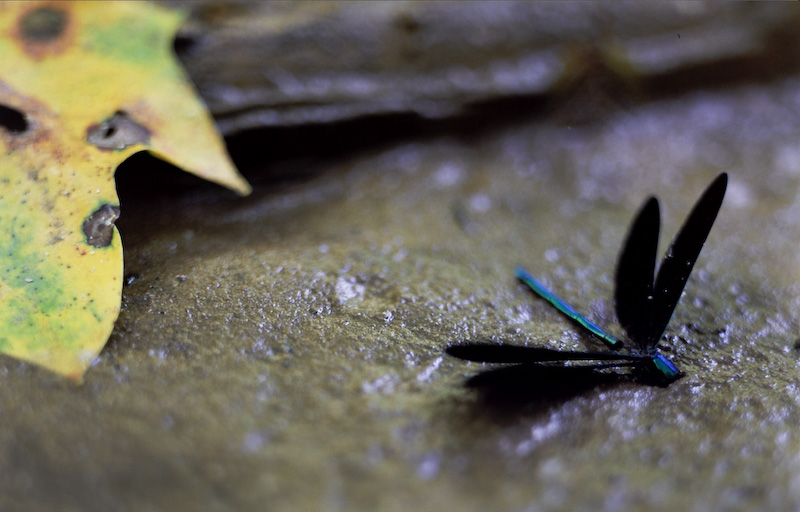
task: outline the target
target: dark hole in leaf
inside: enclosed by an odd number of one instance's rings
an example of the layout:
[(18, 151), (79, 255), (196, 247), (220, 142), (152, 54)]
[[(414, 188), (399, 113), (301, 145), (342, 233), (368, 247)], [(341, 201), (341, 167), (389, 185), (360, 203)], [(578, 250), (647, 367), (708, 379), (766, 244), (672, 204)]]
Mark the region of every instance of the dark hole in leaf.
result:
[(56, 8), (50, 6), (48, 7), (43, 7), (33, 10), (24, 16), (21, 21), (21, 32), (24, 38), (30, 41), (39, 43), (48, 42), (61, 36), (66, 26), (67, 16), (65, 12)]
[(196, 49), (198, 41), (198, 38), (192, 35), (185, 33), (178, 33), (173, 42), (173, 47), (175, 54), (179, 56), (191, 54)]
[(120, 150), (135, 144), (148, 144), (150, 137), (150, 133), (148, 129), (134, 120), (125, 111), (117, 111), (113, 115), (97, 125), (90, 126), (87, 131), (87, 142), (88, 142), (102, 149), (107, 149)]
[(104, 204), (89, 216), (85, 221), (83, 225), (83, 231), (86, 236), (86, 242), (95, 247), (105, 247), (109, 245), (112, 239), (114, 222), (118, 219), (120, 212), (119, 206)]
[(18, 134), (28, 130), (28, 123), (24, 114), (20, 111), (9, 106), (0, 104), (0, 127), (2, 127), (12, 134)]

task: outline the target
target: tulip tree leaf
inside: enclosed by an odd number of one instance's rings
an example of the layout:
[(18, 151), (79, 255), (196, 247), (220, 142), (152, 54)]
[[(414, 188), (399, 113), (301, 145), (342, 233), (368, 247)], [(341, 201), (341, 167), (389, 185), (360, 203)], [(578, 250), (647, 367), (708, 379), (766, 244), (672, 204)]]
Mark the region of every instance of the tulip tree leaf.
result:
[(121, 239), (113, 223), (121, 213), (113, 176), (118, 164), (143, 149), (194, 174), (247, 195), (251, 189), (232, 164), (212, 120), (171, 52), (172, 41), (183, 15), (143, 2), (4, 2), (0, 4), (0, 234), (0, 353), (38, 364), (79, 382), (108, 339), (120, 309), (123, 265)]

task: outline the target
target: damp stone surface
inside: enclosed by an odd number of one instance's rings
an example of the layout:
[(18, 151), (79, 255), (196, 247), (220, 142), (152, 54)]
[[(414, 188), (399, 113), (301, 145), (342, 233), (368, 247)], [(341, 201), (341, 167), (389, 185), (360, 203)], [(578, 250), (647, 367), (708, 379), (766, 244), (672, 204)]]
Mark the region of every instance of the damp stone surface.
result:
[[(178, 171), (151, 172), (157, 162), (143, 158), (118, 173), (126, 278), (121, 313), (109, 342), (79, 386), (28, 364), (0, 357), (0, 507), (4, 510), (510, 510), (792, 510), (800, 507), (800, 336), (800, 268), (797, 257), (800, 234), (800, 78), (785, 76), (642, 100), (584, 124), (565, 123), (551, 110), (516, 113), (513, 122), (477, 117), (364, 145), (346, 128), (324, 132), (350, 141), (345, 151), (277, 158), (269, 140), (263, 140), (261, 158), (242, 157), (248, 138), (230, 144), (255, 192), (247, 198), (179, 176)], [(612, 304), (614, 266), (630, 221), (647, 197), (657, 194), (662, 206), (661, 255), (702, 189), (722, 170), (731, 177), (725, 201), (659, 349), (687, 375), (664, 389), (630, 381), (572, 383), (524, 376), (489, 393), (464, 387), (464, 381), (487, 368), (444, 356), (446, 345), (461, 341), (490, 341), (586, 350), (601, 347), (513, 279), (514, 266), (521, 264), (593, 321), (621, 336)]]

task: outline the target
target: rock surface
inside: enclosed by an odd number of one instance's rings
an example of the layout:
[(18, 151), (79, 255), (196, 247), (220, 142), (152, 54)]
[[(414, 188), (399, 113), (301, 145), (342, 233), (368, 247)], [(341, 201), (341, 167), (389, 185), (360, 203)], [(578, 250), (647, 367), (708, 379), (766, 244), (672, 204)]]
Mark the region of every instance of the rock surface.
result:
[[(139, 157), (119, 173), (127, 281), (116, 331), (81, 388), (10, 358), (0, 360), (3, 425), (0, 429), (0, 500), (3, 510), (642, 510), (796, 509), (800, 504), (800, 384), (797, 348), (800, 296), (797, 242), (800, 235), (800, 77), (789, 74), (690, 90), (606, 109), (578, 126), (563, 113), (604, 99), (579, 87), (567, 97), (505, 104), (503, 109), (440, 121), (384, 119), (303, 129), (275, 129), (230, 139), (232, 151), (256, 191), (244, 199)], [(487, 368), (443, 356), (449, 343), (480, 340), (570, 348), (600, 348), (513, 279), (513, 267), (521, 263), (589, 317), (618, 334), (612, 303), (614, 265), (629, 223), (644, 199), (654, 193), (662, 201), (662, 252), (704, 187), (721, 170), (730, 173), (728, 196), (660, 346), (687, 376), (664, 389), (626, 380), (595, 380), (554, 375), (517, 375), (480, 392), (464, 386), (465, 379)]]
[(572, 2), (488, 2), (301, 2), (187, 3), (194, 15), (183, 30), (178, 52), (218, 121), (223, 132), (229, 134), (252, 128), (334, 122), (371, 115), (410, 113), (426, 118), (447, 118), (484, 103), (515, 96), (550, 96), (570, 91), (588, 80), (623, 89), (615, 96), (752, 78), (756, 75), (786, 74), (800, 70), (800, 36), (795, 28), (800, 18), (799, 9), (781, 5), (666, 2), (651, 5), (637, 2), (576, 3)]

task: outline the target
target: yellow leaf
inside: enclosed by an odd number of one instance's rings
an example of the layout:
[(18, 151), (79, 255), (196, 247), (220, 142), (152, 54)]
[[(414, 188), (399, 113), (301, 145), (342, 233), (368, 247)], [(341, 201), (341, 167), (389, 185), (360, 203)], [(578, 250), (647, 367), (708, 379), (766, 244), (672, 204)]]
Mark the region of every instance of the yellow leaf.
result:
[(48, 105), (63, 118), (63, 129), (83, 136), (94, 126), (95, 141), (104, 139), (102, 132), (109, 130), (107, 124), (119, 111), (134, 124), (144, 128), (139, 132), (144, 137), (112, 138), (107, 147), (111, 149), (135, 144), (188, 171), (244, 194), (249, 193), (250, 187), (234, 168), (209, 114), (197, 96), (171, 51), (172, 39), (184, 17), (179, 13), (141, 2), (1, 2), (0, 10), (0, 79), (8, 86)]
[[(145, 3), (57, 2), (0, 2), (0, 116), (8, 121), (0, 122), (0, 232), (5, 234), (0, 250), (0, 352), (38, 364), (79, 381), (107, 340), (119, 311), (122, 281), (122, 246), (114, 223), (120, 211), (113, 176), (117, 165), (134, 153), (145, 149), (195, 174), (246, 194), (251, 188), (233, 167), (210, 117), (172, 55), (171, 42), (182, 16)], [(17, 125), (9, 121), (17, 113), (24, 114)]]

